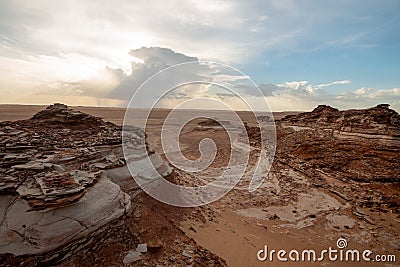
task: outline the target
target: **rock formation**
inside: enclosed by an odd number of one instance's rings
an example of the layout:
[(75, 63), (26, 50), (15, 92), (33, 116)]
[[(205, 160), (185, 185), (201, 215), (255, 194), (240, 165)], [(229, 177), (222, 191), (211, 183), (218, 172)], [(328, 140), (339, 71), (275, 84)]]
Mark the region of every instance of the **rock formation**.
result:
[(368, 134), (374, 134), (394, 136), (400, 137), (400, 115), (395, 111), (389, 108), (389, 104), (380, 104), (375, 107), (357, 110), (355, 109), (340, 111), (338, 109), (325, 105), (320, 105), (311, 112), (307, 112), (296, 115), (287, 116), (281, 120), (283, 124), (302, 126), (308, 126), (326, 128), (333, 128), (340, 131), (361, 133)]
[(388, 105), (382, 104), (375, 107), (362, 110), (349, 110), (341, 111), (328, 106), (319, 106), (311, 112), (302, 113), (296, 116), (287, 116), (277, 128), (279, 141), (275, 160), (281, 161), (315, 178), (315, 183), (323, 186), (325, 180), (334, 179), (349, 183), (361, 182), (370, 184), (364, 188), (370, 188), (374, 190), (373, 196), (369, 192), (348, 192), (344, 194), (337, 192), (338, 194), (345, 195), (344, 199), (353, 199), (345, 196), (357, 194), (358, 205), (365, 206), (375, 206), (385, 210), (388, 206), (390, 210), (399, 212), (400, 204), (397, 194), (387, 190), (387, 186), (396, 189), (400, 180), (400, 129), (400, 116), (396, 111), (389, 109)]
[(55, 104), (34, 115), (30, 120), (0, 123), (0, 254), (10, 254), (15, 256), (32, 255), (41, 255), (44, 261), (59, 257), (64, 257), (62, 250), (67, 245), (70, 253), (74, 244), (78, 244), (90, 234), (97, 231), (107, 224), (128, 213), (131, 203), (130, 196), (121, 190), (119, 186), (109, 179), (105, 170), (116, 168), (125, 165), (120, 147), (121, 139), (121, 129), (112, 123), (104, 122), (99, 118), (73, 110), (62, 104)]

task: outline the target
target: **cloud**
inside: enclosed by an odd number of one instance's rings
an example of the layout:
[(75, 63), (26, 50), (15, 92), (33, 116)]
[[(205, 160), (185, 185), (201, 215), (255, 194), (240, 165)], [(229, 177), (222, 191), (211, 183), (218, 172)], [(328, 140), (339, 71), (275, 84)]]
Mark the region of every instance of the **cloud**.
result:
[(147, 66), (155, 67), (159, 70), (163, 68), (181, 63), (195, 61), (199, 61), (198, 57), (193, 57), (185, 55), (181, 53), (176, 52), (168, 48), (154, 47), (143, 47), (139, 49), (131, 50), (129, 54), (135, 58), (139, 58), (142, 62), (137, 64), (133, 63), (133, 69), (135, 69), (135, 66), (141, 66), (144, 64)]
[[(341, 93), (330, 93), (324, 90), (327, 87), (333, 85), (342, 85), (349, 84), (350, 80), (343, 80), (315, 85), (311, 84), (307, 81), (293, 81), (276, 84), (260, 84), (259, 87), (264, 94), (270, 106), (273, 111), (304, 110), (310, 110), (320, 104), (327, 104), (342, 109), (361, 108), (365, 108), (377, 105), (377, 104), (386, 103), (390, 104), (393, 109), (400, 111), (400, 88), (384, 89), (378, 90), (371, 88), (361, 88), (352, 91), (348, 90)], [(249, 88), (244, 88), (243, 93), (250, 95), (255, 91)]]
[[(154, 100), (160, 98), (160, 92), (166, 88), (170, 88), (187, 80), (195, 81), (204, 80), (208, 82), (221, 84), (223, 86), (217, 86), (205, 83), (187, 84), (175, 88), (160, 101), (158, 107), (174, 107), (193, 97), (203, 97), (216, 99), (224, 102), (233, 108), (242, 110), (246, 108), (242, 100), (224, 87), (231, 88), (241, 96), (245, 96), (255, 103), (260, 97), (264, 97), (274, 111), (301, 110), (309, 110), (320, 104), (328, 104), (342, 109), (370, 107), (380, 103), (390, 103), (395, 110), (400, 110), (400, 88), (384, 89), (378, 90), (371, 88), (360, 88), (356, 90), (333, 94), (324, 90), (333, 85), (338, 86), (350, 84), (350, 80), (341, 80), (314, 85), (307, 81), (290, 81), (277, 84), (267, 83), (262, 83), (258, 86), (264, 96), (261, 96), (252, 83), (247, 80), (247, 76), (240, 75), (215, 64), (202, 64), (198, 57), (190, 56), (180, 53), (168, 48), (156, 47), (142, 47), (142, 48), (130, 50), (131, 61), (129, 74), (121, 68), (106, 67), (90, 77), (72, 81), (59, 79), (54, 81), (34, 79), (40, 73), (35, 71), (35, 63), (17, 60), (19, 64), (28, 64), (24, 70), (32, 70), (27, 73), (35, 83), (23, 94), (14, 94), (14, 98), (10, 98), (11, 91), (1, 90), (0, 96), (17, 101), (28, 102), (35, 98), (35, 103), (44, 104), (51, 102), (60, 102), (60, 96), (65, 103), (76, 105), (95, 105), (106, 106), (110, 105), (125, 106), (139, 86), (151, 76), (168, 67), (183, 63), (194, 62), (190, 65), (185, 65), (179, 73), (160, 74), (166, 76), (146, 92), (146, 97), (140, 101), (143, 107), (150, 107)], [(0, 86), (5, 86), (19, 80), (19, 88), (23, 89), (27, 81), (19, 78), (18, 73), (0, 67), (0, 71), (9, 74), (0, 80)], [(47, 61), (51, 62), (52, 58), (42, 57)], [(200, 103), (198, 107), (204, 107)]]
[(50, 90), (41, 92), (46, 93), (62, 95), (80, 95), (85, 96), (107, 98), (112, 91), (117, 87), (126, 76), (122, 69), (114, 69), (106, 67), (91, 78), (79, 81), (67, 82), (69, 81), (58, 81), (51, 83), (49, 83), (48, 87)]
[[(329, 5), (314, 0), (299, 4), (290, 0), (275, 1), (269, 0), (244, 1), (240, 0), (228, 1), (189, 1), (167, 0), (161, 2), (154, 0), (140, 0), (136, 1), (122, 0), (116, 5), (108, 1), (100, 0), (95, 2), (74, 0), (64, 2), (39, 0), (35, 1), (3, 0), (0, 12), (0, 42), (2, 46), (1, 55), (25, 60), (30, 56), (37, 57), (41, 55), (61, 60), (63, 53), (67, 58), (70, 53), (101, 62), (104, 65), (129, 71), (129, 58), (126, 53), (131, 49), (146, 46), (165, 46), (184, 53), (194, 55), (202, 59), (212, 59), (230, 63), (251, 62), (262, 54), (276, 52), (286, 54), (306, 50), (314, 50), (333, 46), (366, 45), (371, 32), (375, 33), (380, 17), (375, 17), (373, 6), (378, 4), (366, 0), (362, 5), (350, 2), (340, 2)], [(394, 0), (379, 4), (379, 8), (383, 9), (395, 10), (398, 5)], [(359, 23), (358, 15), (362, 16), (364, 23)], [(317, 11), (310, 14), (311, 9)], [(314, 36), (318, 36), (317, 43)]]
[[(265, 61), (270, 55), (293, 55), (338, 47), (342, 48), (375, 46), (384, 34), (392, 31), (380, 31), (388, 25), (397, 25), (398, 16), (393, 17), (399, 7), (399, 2), (390, 0), (379, 3), (369, 0), (361, 2), (337, 1), (328, 5), (317, 0), (311, 0), (301, 4), (291, 0), (220, 1), (208, 0), (197, 1), (161, 0), (121, 0), (116, 4), (106, 0), (90, 1), (2, 0), (0, 12), (0, 94), (4, 103), (28, 99), (29, 103), (42, 102), (47, 88), (49, 94), (80, 96), (115, 99), (123, 101), (148, 77), (164, 67), (186, 61), (209, 59), (239, 66), (248, 66), (256, 62)], [(323, 92), (322, 88), (333, 85), (343, 85), (349, 82), (345, 80), (316, 85), (283, 83), (279, 85), (261, 84), (260, 88), (266, 96), (280, 95), (317, 95)], [(138, 49), (144, 47), (168, 47), (172, 50), (159, 48), (155, 49)], [(134, 57), (140, 58), (144, 61), (131, 63)], [(219, 75), (220, 80), (234, 77)], [(250, 91), (243, 86), (243, 92), (254, 94)], [(196, 72), (189, 75), (203, 75)], [(105, 81), (104, 77), (108, 77), (111, 81)]]
[(279, 86), (274, 84), (269, 84), (261, 83), (259, 86), (259, 88), (264, 95), (267, 96), (272, 96), (275, 91), (279, 90)]
[(277, 95), (288, 95), (309, 96), (317, 96), (324, 93), (323, 92), (321, 88), (322, 87), (312, 85), (307, 81), (294, 81), (290, 82), (286, 82), (281, 84), (277, 84), (279, 90), (273, 92)]
[[(280, 87), (277, 85), (269, 83), (262, 83), (258, 85), (258, 87), (264, 96), (272, 96), (273, 94), (273, 92), (280, 90)], [(250, 95), (255, 96), (259, 95), (255, 90), (254, 86), (251, 86), (243, 84), (238, 84), (236, 87), (237, 89), (246, 94)]]
[[(124, 77), (120, 84), (113, 90), (109, 92), (108, 97), (127, 101), (128, 102), (138, 88), (149, 78), (153, 75), (166, 68), (178, 64), (188, 62), (197, 62), (200, 60), (195, 57), (190, 57), (167, 48), (153, 47), (148, 48), (142, 47), (143, 48), (131, 50), (130, 55), (142, 61), (140, 62), (132, 62), (132, 73)], [(148, 96), (153, 98), (160, 97), (159, 92), (161, 92), (163, 88), (168, 88), (168, 83), (172, 85), (179, 84), (179, 80), (183, 77), (193, 79), (191, 80), (196, 80), (199, 75), (202, 75), (201, 71), (206, 71), (205, 67), (199, 67), (198, 64), (185, 69), (182, 68), (183, 72), (176, 76), (168, 76), (168, 78), (163, 80), (166, 83), (157, 84), (148, 92)], [(180, 91), (181, 97), (183, 92)]]
[(391, 104), (393, 108), (400, 111), (400, 88), (384, 89), (377, 90), (372, 88), (360, 88), (353, 92), (346, 92), (338, 96), (341, 101), (346, 103), (351, 102), (360, 102), (365, 105), (371, 103), (377, 104), (380, 103), (386, 103)]
[(340, 81), (336, 81), (324, 84), (320, 84), (317, 86), (322, 87), (327, 87), (333, 85), (338, 85), (349, 84), (352, 82), (348, 80), (342, 80)]
[(354, 91), (346, 91), (342, 93), (332, 94), (325, 92), (323, 88), (318, 85), (314, 86), (305, 81), (299, 82), (290, 82), (278, 85), (281, 89), (273, 92), (273, 96), (268, 96), (267, 99), (273, 111), (302, 110), (310, 110), (320, 104), (327, 104), (341, 109), (366, 108), (374, 106), (378, 104), (385, 103), (390, 104), (392, 108), (400, 112), (400, 88), (384, 89), (378, 90), (371, 88), (360, 88)]
[(361, 89), (357, 89), (354, 93), (348, 92), (347, 95), (361, 96), (368, 96), (371, 92), (375, 91), (371, 88), (359, 88)]
[[(228, 103), (234, 108), (243, 109), (247, 109), (246, 104), (240, 97), (242, 92), (249, 92), (248, 95), (262, 97), (260, 93), (254, 90), (255, 86), (246, 76), (229, 67), (211, 62), (202, 62), (198, 58), (185, 55), (166, 48), (155, 47), (143, 48), (132, 50), (130, 54), (137, 59), (137, 62), (132, 62), (132, 74), (126, 75), (118, 86), (108, 94), (108, 98), (124, 100), (128, 102), (140, 86), (146, 86), (141, 91), (145, 91), (145, 94), (135, 94), (135, 99), (143, 97), (135, 103), (144, 107), (150, 107), (158, 101), (158, 107), (169, 108), (173, 108), (189, 99), (196, 98), (214, 99)], [(157, 74), (156, 78), (151, 79), (151, 87), (144, 82), (155, 74)], [(175, 67), (170, 70), (165, 69), (180, 63), (178, 72)], [(171, 90), (164, 96), (161, 94), (166, 90)], [(207, 106), (205, 102), (195, 108)], [(262, 85), (262, 89), (266, 90), (267, 85)]]

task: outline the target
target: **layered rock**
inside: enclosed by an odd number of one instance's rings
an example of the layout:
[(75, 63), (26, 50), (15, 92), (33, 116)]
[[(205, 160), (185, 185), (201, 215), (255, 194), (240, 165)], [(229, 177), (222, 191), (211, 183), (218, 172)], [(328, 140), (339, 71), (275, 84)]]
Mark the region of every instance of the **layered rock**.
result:
[(10, 253), (17, 256), (25, 255), (42, 254), (52, 251), (65, 245), (71, 245), (71, 243), (77, 242), (86, 237), (92, 232), (98, 229), (128, 212), (130, 207), (130, 197), (120, 190), (119, 186), (112, 182), (106, 177), (102, 177), (96, 184), (85, 192), (85, 197), (79, 199), (76, 203), (66, 206), (55, 206), (44, 211), (30, 211), (30, 204), (19, 195), (4, 195), (0, 196), (0, 201), (2, 209), (0, 215), (2, 222), (0, 233), (1, 253)]
[(130, 196), (122, 191), (120, 187), (109, 179), (106, 171), (123, 166), (124, 162), (121, 146), (121, 128), (113, 124), (87, 114), (75, 111), (62, 104), (55, 104), (38, 113), (28, 120), (12, 122), (4, 122), (0, 124), (0, 180), (0, 255), (22, 256), (27, 255), (39, 255), (46, 261), (56, 257), (60, 258), (67, 253), (63, 248), (72, 247), (109, 223), (116, 220), (129, 212), (131, 203)]
[(42, 126), (57, 128), (66, 128), (79, 130), (86, 129), (98, 130), (102, 127), (111, 127), (116, 126), (111, 123), (103, 121), (101, 118), (70, 109), (67, 105), (56, 103), (37, 113), (31, 118), (31, 121)]
[(326, 106), (320, 106), (310, 112), (284, 118), (277, 128), (279, 140), (275, 160), (283, 163), (302, 172), (315, 179), (315, 184), (324, 185), (328, 182), (336, 179), (349, 184), (355, 184), (364, 183), (363, 187), (371, 189), (371, 192), (338, 192), (334, 185), (330, 190), (347, 201), (350, 200), (357, 201), (359, 206), (376, 207), (386, 212), (388, 208), (393, 212), (400, 212), (400, 207), (398, 186), (400, 179), (400, 171), (398, 167), (400, 163), (400, 133), (399, 114), (388, 108), (388, 105), (379, 105), (375, 107), (363, 110), (348, 110), (342, 111)]
[(396, 181), (400, 180), (400, 174), (397, 167), (400, 162), (400, 115), (383, 104), (363, 110), (350, 110), (340, 111), (328, 106), (319, 106), (311, 112), (302, 113), (296, 116), (289, 116), (283, 119), (280, 130), (281, 137), (285, 139), (281, 148), (298, 159), (303, 159), (314, 169), (323, 169), (337, 172), (340, 171), (340, 178), (364, 181)]
[(294, 125), (306, 127), (311, 127), (332, 128), (341, 131), (358, 133), (382, 135), (386, 135), (400, 137), (400, 115), (395, 111), (389, 108), (389, 104), (380, 104), (375, 107), (357, 110), (355, 109), (340, 111), (337, 109), (324, 105), (320, 105), (311, 112), (307, 112), (296, 115), (288, 116), (282, 119), (282, 123), (285, 125)]

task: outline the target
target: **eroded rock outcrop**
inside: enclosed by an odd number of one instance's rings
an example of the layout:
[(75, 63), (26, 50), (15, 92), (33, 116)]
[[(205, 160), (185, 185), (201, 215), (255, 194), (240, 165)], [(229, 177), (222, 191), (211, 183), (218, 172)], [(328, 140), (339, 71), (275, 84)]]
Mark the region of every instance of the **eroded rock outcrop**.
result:
[[(283, 119), (277, 130), (279, 139), (275, 160), (279, 161), (314, 178), (317, 185), (322, 186), (328, 186), (330, 191), (347, 201), (353, 201), (362, 207), (374, 207), (385, 212), (400, 212), (399, 191), (400, 171), (398, 167), (400, 163), (400, 116), (396, 111), (389, 109), (388, 105), (383, 104), (375, 107), (362, 110), (348, 110), (342, 111), (326, 106), (319, 106), (311, 112), (302, 113), (296, 116), (289, 116)], [(357, 185), (361, 182), (367, 191), (350, 191), (338, 191), (335, 185), (329, 182), (339, 180), (346, 183)]]
[(386, 135), (400, 137), (400, 115), (395, 111), (389, 108), (389, 104), (380, 104), (375, 107), (364, 109), (355, 109), (339, 111), (338, 109), (325, 105), (320, 105), (311, 112), (307, 112), (296, 115), (288, 116), (282, 119), (282, 123), (285, 125), (293, 125), (309, 127), (333, 128), (340, 131), (369, 134)]
[(66, 105), (58, 103), (56, 103), (37, 113), (31, 118), (31, 121), (38, 125), (55, 128), (66, 128), (78, 130), (89, 129), (97, 131), (105, 127), (114, 127), (115, 125), (109, 122), (104, 122), (101, 118), (97, 117), (77, 111), (73, 110)]
[(45, 261), (57, 257), (61, 257), (68, 252), (61, 250), (66, 246), (71, 247), (109, 223), (116, 220), (129, 212), (131, 203), (130, 196), (108, 177), (106, 170), (117, 168), (125, 165), (121, 147), (121, 128), (111, 123), (105, 122), (99, 118), (73, 110), (62, 104), (55, 104), (38, 113), (28, 120), (0, 123), (0, 255), (22, 256), (27, 255), (40, 255)]

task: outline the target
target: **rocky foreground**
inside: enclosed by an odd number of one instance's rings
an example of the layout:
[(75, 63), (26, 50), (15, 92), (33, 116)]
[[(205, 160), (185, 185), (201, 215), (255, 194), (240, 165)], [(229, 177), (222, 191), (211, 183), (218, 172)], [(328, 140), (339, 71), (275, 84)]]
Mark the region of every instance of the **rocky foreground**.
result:
[[(169, 215), (179, 219), (179, 214), (173, 214), (170, 207), (166, 207), (143, 194), (131, 177), (125, 165), (121, 144), (121, 127), (115, 125), (96, 117), (73, 110), (62, 104), (55, 104), (39, 112), (28, 120), (0, 123), (0, 266), (35, 266), (45, 264), (53, 264), (85, 266), (98, 265), (108, 266), (138, 264), (143, 257), (146, 261), (168, 265), (172, 263), (224, 265), (224, 261), (197, 245), (176, 228), (170, 220)], [(159, 173), (165, 176), (171, 172), (158, 156)], [(146, 138), (143, 130), (133, 128), (135, 138)], [(164, 239), (174, 237), (169, 245), (164, 245)], [(164, 209), (158, 214), (152, 215), (153, 209)], [(164, 231), (169, 231), (162, 238), (158, 235)]]

